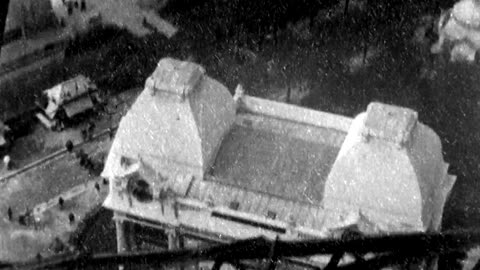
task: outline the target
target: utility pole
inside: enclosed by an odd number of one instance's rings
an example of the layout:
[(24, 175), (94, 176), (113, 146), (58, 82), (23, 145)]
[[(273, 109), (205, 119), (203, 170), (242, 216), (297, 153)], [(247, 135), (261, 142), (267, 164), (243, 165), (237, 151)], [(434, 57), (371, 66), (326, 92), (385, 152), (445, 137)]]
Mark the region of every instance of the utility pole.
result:
[(344, 14), (344, 20), (346, 20), (346, 18), (348, 15), (349, 1), (351, 0), (345, 0), (344, 12), (343, 16)]

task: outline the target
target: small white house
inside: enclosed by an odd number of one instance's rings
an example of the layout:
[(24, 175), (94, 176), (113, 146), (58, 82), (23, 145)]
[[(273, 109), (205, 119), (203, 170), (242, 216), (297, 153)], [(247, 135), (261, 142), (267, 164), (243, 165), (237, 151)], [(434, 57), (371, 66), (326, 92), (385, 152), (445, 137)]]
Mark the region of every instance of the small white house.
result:
[(43, 124), (49, 128), (54, 129), (63, 126), (64, 121), (86, 111), (94, 108), (95, 103), (99, 102), (97, 87), (90, 79), (82, 75), (75, 76), (76, 77), (61, 83), (47, 90), (43, 91), (41, 98), (36, 104), (42, 109), (42, 113), (37, 113), (36, 116)]

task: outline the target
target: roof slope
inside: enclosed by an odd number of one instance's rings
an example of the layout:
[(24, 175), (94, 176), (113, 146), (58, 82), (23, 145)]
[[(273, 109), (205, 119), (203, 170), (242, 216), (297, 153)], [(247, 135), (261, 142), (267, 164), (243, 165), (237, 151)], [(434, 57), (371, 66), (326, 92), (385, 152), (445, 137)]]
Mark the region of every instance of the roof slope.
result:
[(322, 231), (325, 217), (325, 212), (318, 204), (314, 204), (293, 199), (287, 199), (265, 192), (260, 192), (247, 188), (225, 184), (219, 179), (214, 178), (207, 181), (194, 181), (187, 197), (210, 203), (216, 206), (221, 206), (228, 207), (233, 202), (238, 202), (239, 206), (238, 211), (254, 215), (260, 217), (268, 217), (269, 214), (273, 216), (269, 219), (285, 222), (295, 221), (297, 225), (310, 229)]
[[(147, 81), (145, 89), (139, 96), (128, 113), (121, 121), (103, 172), (104, 177), (113, 177), (122, 171), (120, 161), (122, 156), (130, 158), (140, 158), (150, 166), (158, 169), (159, 173), (170, 175), (191, 173), (198, 176), (203, 176), (204, 171), (210, 164), (223, 136), (228, 130), (234, 118), (234, 109), (232, 97), (226, 88), (215, 80), (203, 75), (200, 66), (167, 58), (161, 60), (156, 70)], [(197, 74), (197, 79), (180, 78)], [(198, 72), (189, 72), (195, 69), (202, 73), (198, 76)], [(194, 90), (184, 91), (187, 87)], [(185, 83), (192, 84), (185, 87)]]
[(440, 139), (432, 130), (418, 122), (416, 112), (408, 109), (376, 103), (371, 103), (366, 112), (359, 115), (355, 119), (329, 176), (326, 184), (324, 204), (327, 209), (348, 209), (353, 212), (359, 211), (370, 220), (389, 231), (411, 229), (423, 231), (427, 229), (439, 229), (442, 211), (446, 197), (456, 178), (447, 175), (448, 164), (443, 162)]

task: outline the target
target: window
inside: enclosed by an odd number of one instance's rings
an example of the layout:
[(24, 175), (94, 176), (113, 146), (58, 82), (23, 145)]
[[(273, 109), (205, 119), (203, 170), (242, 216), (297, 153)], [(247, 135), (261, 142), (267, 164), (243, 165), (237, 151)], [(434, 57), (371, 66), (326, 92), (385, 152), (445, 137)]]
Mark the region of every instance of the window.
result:
[(127, 189), (133, 196), (138, 201), (143, 203), (150, 202), (153, 200), (153, 192), (148, 182), (143, 179), (139, 178), (130, 178), (128, 182)]
[(273, 211), (270, 211), (270, 209), (267, 213), (267, 218), (274, 220), (276, 219), (276, 217), (277, 213)]
[(231, 202), (230, 203), (229, 208), (233, 210), (237, 210), (239, 209), (239, 205), (240, 205), (238, 201), (233, 201)]

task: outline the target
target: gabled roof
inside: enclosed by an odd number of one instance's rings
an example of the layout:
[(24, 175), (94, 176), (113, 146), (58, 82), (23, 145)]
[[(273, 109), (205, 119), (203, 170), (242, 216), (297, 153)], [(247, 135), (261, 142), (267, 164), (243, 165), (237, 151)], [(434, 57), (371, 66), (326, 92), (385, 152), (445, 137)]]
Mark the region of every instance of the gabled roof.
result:
[(92, 100), (88, 96), (84, 98), (88, 93), (90, 88), (95, 88), (96, 86), (92, 83), (90, 79), (82, 75), (79, 75), (71, 79), (63, 82), (51, 88), (44, 91), (44, 95), (48, 97), (48, 103), (45, 112), (47, 116), (53, 119), (61, 106), (66, 106), (66, 112), (69, 117), (85, 110), (93, 107)]
[(91, 80), (83, 75), (78, 75), (78, 76), (63, 82), (51, 88), (44, 91), (44, 94), (58, 106), (63, 105), (64, 103), (88, 93), (89, 88), (92, 84)]
[(79, 98), (72, 102), (66, 103), (63, 107), (67, 116), (67, 117), (71, 117), (94, 107), (92, 100), (89, 96), (85, 96), (80, 98)]

